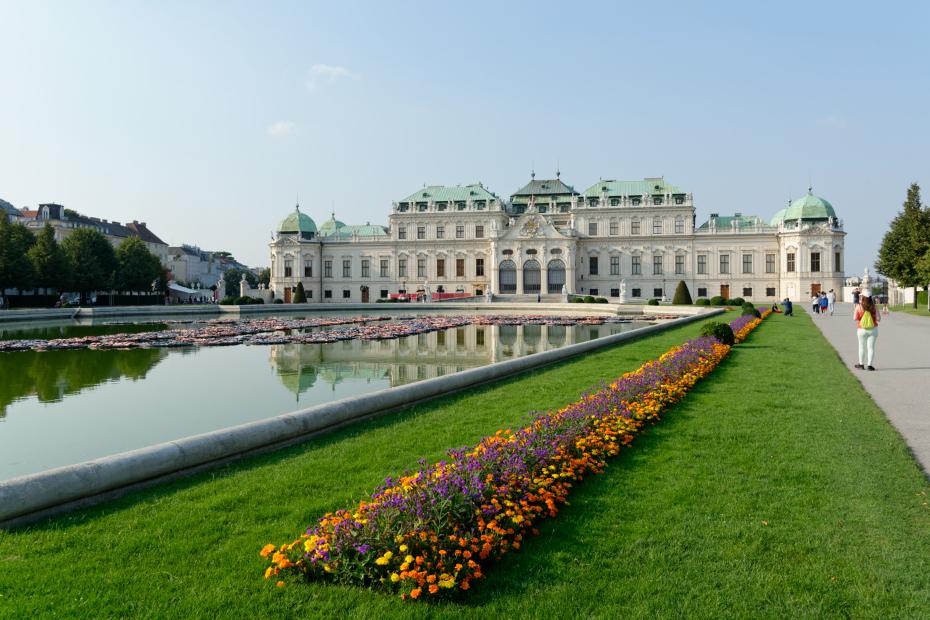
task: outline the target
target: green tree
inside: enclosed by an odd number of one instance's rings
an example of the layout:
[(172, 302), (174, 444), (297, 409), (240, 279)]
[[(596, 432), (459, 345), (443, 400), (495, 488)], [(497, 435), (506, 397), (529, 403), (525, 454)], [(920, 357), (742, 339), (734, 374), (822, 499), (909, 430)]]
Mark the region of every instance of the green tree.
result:
[[(875, 266), (877, 271), (895, 280), (901, 287), (915, 287), (928, 284), (930, 280), (919, 266), (922, 259), (930, 249), (930, 210), (921, 204), (919, 184), (912, 183), (907, 192), (907, 197), (902, 210), (892, 221), (883, 239)], [(914, 308), (918, 304), (914, 295)]]
[(160, 261), (148, 248), (142, 240), (136, 237), (129, 237), (120, 244), (115, 253), (116, 257), (116, 277), (113, 287), (120, 291), (129, 291), (150, 292), (163, 271)]
[(62, 242), (62, 247), (68, 259), (69, 269), (72, 275), (71, 289), (81, 293), (82, 302), (86, 300), (88, 294), (94, 291), (110, 289), (116, 268), (116, 259), (114, 249), (104, 235), (94, 229), (86, 228), (78, 228)]
[(307, 300), (304, 288), (302, 282), (299, 282), (296, 289), (292, 302), (295, 303), (306, 303)]
[(259, 283), (264, 285), (268, 288), (270, 285), (270, 277), (271, 275), (270, 268), (264, 268), (260, 273), (258, 277)]
[(237, 268), (231, 267), (224, 272), (223, 277), (225, 284), (225, 292), (226, 296), (236, 297), (240, 296), (240, 282), (244, 273), (247, 282), (249, 286), (255, 288), (258, 284), (258, 279), (256, 275), (250, 271), (244, 271)]
[(24, 225), (10, 223), (5, 215), (0, 215), (0, 297), (5, 289), (11, 288), (19, 290), (30, 290), (34, 284), (34, 272), (28, 256), (28, 251), (36, 241), (34, 236)]
[(691, 295), (686, 283), (682, 280), (680, 280), (677, 286), (674, 294), (672, 303), (675, 305), (689, 305), (693, 304)]
[(50, 224), (46, 223), (36, 240), (35, 244), (29, 249), (28, 254), (35, 276), (35, 286), (47, 289), (51, 288), (60, 291), (67, 290), (70, 281), (70, 277), (68, 260), (63, 250), (55, 239), (54, 230)]

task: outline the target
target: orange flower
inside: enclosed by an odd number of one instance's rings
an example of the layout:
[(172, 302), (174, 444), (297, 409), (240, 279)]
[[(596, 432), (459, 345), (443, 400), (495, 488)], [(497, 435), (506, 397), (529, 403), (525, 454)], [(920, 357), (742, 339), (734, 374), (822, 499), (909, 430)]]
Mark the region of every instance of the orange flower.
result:
[(410, 593), (410, 597), (414, 599), (416, 599), (420, 596), (421, 592), (421, 588), (414, 588)]
[(439, 590), (439, 586), (435, 584), (433, 584), (429, 586), (429, 590), (430, 594), (436, 594)]
[(261, 557), (267, 557), (275, 551), (276, 547), (272, 544), (266, 544), (262, 549), (260, 553)]

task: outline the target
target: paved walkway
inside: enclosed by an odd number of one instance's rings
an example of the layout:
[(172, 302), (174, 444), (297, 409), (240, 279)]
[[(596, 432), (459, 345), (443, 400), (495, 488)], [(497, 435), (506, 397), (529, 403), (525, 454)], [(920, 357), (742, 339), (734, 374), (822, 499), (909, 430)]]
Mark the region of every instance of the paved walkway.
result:
[(823, 317), (811, 314), (814, 322), (820, 329), (903, 437), (926, 472), (930, 476), (930, 318), (895, 312), (881, 318), (873, 363), (876, 368), (874, 372), (857, 370), (852, 367), (857, 361), (858, 347), (851, 303), (838, 303), (834, 315)]

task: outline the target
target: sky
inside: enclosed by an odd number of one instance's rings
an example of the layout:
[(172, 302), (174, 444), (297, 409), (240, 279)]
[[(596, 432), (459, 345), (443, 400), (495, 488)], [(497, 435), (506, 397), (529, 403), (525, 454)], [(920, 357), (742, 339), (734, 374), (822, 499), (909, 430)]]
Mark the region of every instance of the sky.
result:
[(581, 191), (603, 178), (628, 180), (658, 175), (693, 193), (700, 225), (712, 212), (754, 214), (766, 219), (809, 188), (833, 204), (846, 229), (846, 273), (852, 275), (873, 264), (882, 235), (915, 180), (930, 191), (930, 3), (726, 2), (376, 2), (42, 1), (0, 0), (0, 197), (20, 207), (55, 201), (87, 215), (124, 222), (142, 220), (166, 242), (226, 250), (253, 267), (268, 264), (270, 234), (297, 202), (321, 225), (332, 209), (345, 223), (386, 223), (392, 203), (428, 184), (481, 183), (504, 198), (526, 183), (533, 168), (541, 179), (561, 170), (563, 180)]

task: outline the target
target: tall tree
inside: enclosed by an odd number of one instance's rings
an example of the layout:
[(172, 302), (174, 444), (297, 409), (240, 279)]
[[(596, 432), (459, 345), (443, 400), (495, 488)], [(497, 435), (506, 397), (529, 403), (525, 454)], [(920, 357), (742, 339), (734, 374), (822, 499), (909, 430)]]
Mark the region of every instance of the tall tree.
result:
[(62, 242), (62, 248), (67, 256), (72, 277), (72, 289), (81, 293), (82, 301), (86, 300), (88, 293), (99, 290), (107, 290), (111, 287), (114, 273), (116, 269), (116, 260), (113, 248), (104, 235), (94, 229), (86, 228), (78, 228)]
[(37, 237), (36, 242), (28, 251), (28, 257), (31, 263), (35, 276), (35, 285), (46, 289), (53, 288), (59, 291), (67, 290), (70, 279), (68, 260), (64, 252), (55, 239), (54, 230), (47, 222)]
[(250, 271), (245, 271), (231, 267), (224, 272), (223, 277), (225, 284), (225, 296), (239, 297), (240, 293), (240, 282), (244, 274), (250, 287), (255, 288), (258, 284), (258, 279), (256, 275)]
[(28, 257), (28, 251), (35, 242), (35, 237), (26, 227), (18, 223), (10, 223), (5, 215), (0, 215), (0, 297), (4, 290), (10, 288), (20, 290), (27, 290), (32, 288), (34, 284), (34, 274), (31, 262)]
[(264, 268), (260, 273), (258, 277), (259, 283), (264, 285), (268, 288), (270, 285), (270, 277), (271, 275), (270, 268)]
[(902, 211), (893, 219), (883, 239), (875, 266), (877, 271), (895, 280), (901, 286), (906, 288), (915, 287), (914, 305), (916, 309), (916, 286), (929, 284), (927, 278), (918, 267), (920, 261), (930, 249), (930, 210), (921, 204), (920, 189), (918, 183), (912, 183), (908, 190)]
[(116, 250), (116, 275), (114, 287), (120, 291), (150, 292), (163, 271), (159, 259), (151, 253), (143, 241), (136, 237), (129, 237), (120, 244)]

